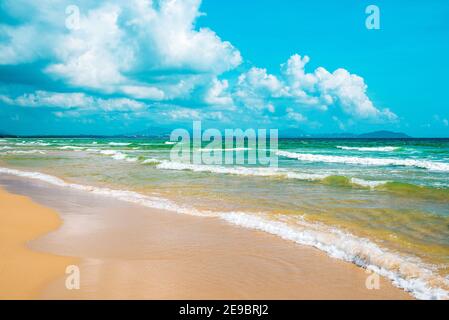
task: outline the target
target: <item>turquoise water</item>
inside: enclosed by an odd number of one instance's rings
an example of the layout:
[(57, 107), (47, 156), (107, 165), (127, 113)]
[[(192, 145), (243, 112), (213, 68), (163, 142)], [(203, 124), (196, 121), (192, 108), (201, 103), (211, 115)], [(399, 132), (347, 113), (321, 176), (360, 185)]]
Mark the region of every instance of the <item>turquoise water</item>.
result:
[[(449, 139), (370, 140), (335, 139), (279, 139), (279, 149), (266, 151), (278, 157), (278, 168), (256, 165), (210, 165), (175, 162), (170, 160), (170, 152), (174, 146), (165, 139), (49, 139), (0, 139), (0, 173), (11, 173), (54, 182), (49, 177), (37, 173), (59, 177), (66, 183), (89, 186), (110, 190), (133, 191), (132, 195), (121, 193), (115, 195), (134, 201), (141, 201), (150, 206), (165, 207), (185, 213), (217, 216), (227, 221), (244, 227), (262, 230), (296, 242), (317, 247), (335, 258), (343, 259), (374, 270), (391, 279), (394, 284), (411, 292), (418, 298), (445, 298), (449, 288)], [(251, 150), (237, 147), (233, 154), (242, 153), (246, 156), (251, 155)], [(206, 149), (204, 153), (217, 152)]]

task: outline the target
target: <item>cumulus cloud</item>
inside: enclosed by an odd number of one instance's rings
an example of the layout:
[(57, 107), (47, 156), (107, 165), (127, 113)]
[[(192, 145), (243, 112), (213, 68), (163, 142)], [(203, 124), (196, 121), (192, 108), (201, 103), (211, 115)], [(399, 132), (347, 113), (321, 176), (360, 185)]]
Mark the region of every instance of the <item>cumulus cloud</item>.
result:
[[(149, 0), (109, 1), (105, 4), (89, 1), (79, 1), (79, 28), (70, 30), (65, 27), (65, 9), (72, 3), (68, 1), (40, 1), (36, 4), (18, 0), (31, 13), (27, 14), (17, 9), (19, 5), (8, 0), (2, 5), (16, 19), (23, 19), (20, 25), (0, 25), (0, 34), (9, 41), (0, 45), (0, 64), (16, 64), (40, 61), (52, 61), (43, 69), (48, 75), (64, 81), (71, 86), (99, 90), (105, 93), (122, 93), (135, 98), (157, 100), (172, 99), (187, 92), (179, 90), (188, 74), (204, 74), (209, 76), (200, 78), (207, 82), (224, 72), (234, 68), (242, 62), (239, 51), (229, 42), (221, 40), (215, 32), (207, 28), (195, 28), (196, 19), (201, 15), (199, 8), (201, 0), (165, 0), (155, 1)], [(163, 77), (154, 75), (165, 72)]]
[(312, 123), (310, 112), (329, 114), (329, 120), (338, 112), (338, 119), (345, 117), (361, 121), (394, 121), (398, 118), (390, 109), (377, 107), (367, 95), (367, 86), (363, 78), (341, 68), (331, 72), (320, 66), (312, 72), (305, 72), (310, 57), (294, 54), (280, 66), (279, 72), (272, 74), (262, 67), (243, 67), (239, 75), (235, 69), (243, 62), (240, 53), (231, 43), (220, 38), (212, 29), (196, 27), (197, 19), (202, 15), (200, 8), (201, 0), (113, 0), (105, 2), (78, 0), (79, 20), (75, 28), (67, 28), (67, 8), (74, 3), (68, 0), (2, 0), (0, 6), (0, 38), (0, 65), (34, 67), (53, 86), (44, 90), (37, 84), (26, 92), (0, 95), (0, 102), (16, 106), (57, 108), (66, 109), (55, 111), (58, 116), (79, 114), (87, 110), (134, 112), (134, 115), (148, 116), (148, 105), (161, 104), (156, 116), (176, 121), (187, 119), (206, 119), (225, 122), (233, 118), (242, 121), (259, 121), (264, 124), (273, 121), (285, 121), (295, 123)]
[(217, 79), (213, 79), (211, 86), (208, 89), (204, 98), (205, 102), (211, 105), (228, 106), (233, 106), (233, 100), (231, 95), (228, 90), (229, 84), (227, 80), (223, 80), (221, 81)]
[(355, 118), (362, 119), (371, 119), (396, 120), (397, 116), (387, 108), (383, 109), (376, 108), (367, 95), (367, 86), (362, 77), (350, 73), (346, 70), (341, 68), (331, 73), (322, 67), (318, 67), (313, 73), (307, 73), (304, 68), (310, 60), (308, 56), (302, 57), (296, 54), (289, 58), (287, 62), (281, 65), (281, 73), (277, 76), (268, 74), (267, 70), (254, 67), (240, 76), (235, 94), (242, 104), (258, 107), (272, 103), (287, 103), (292, 104), (300, 108), (309, 107), (324, 111), (328, 110), (332, 106), (341, 108), (343, 112)]
[(215, 111), (205, 112), (197, 110), (186, 108), (176, 108), (175, 110), (165, 111), (161, 112), (164, 116), (176, 121), (180, 121), (185, 120), (189, 121), (196, 120), (203, 120), (224, 121), (228, 121), (228, 120), (221, 111)]
[(297, 112), (295, 112), (293, 108), (287, 108), (286, 110), (288, 118), (293, 120), (296, 122), (303, 122), (307, 120), (307, 118), (303, 115)]
[(128, 111), (139, 111), (147, 108), (146, 104), (138, 101), (127, 98), (113, 98), (107, 99), (90, 96), (83, 93), (59, 93), (43, 91), (37, 91), (33, 93), (27, 93), (13, 98), (6, 95), (0, 95), (0, 101), (7, 104), (24, 107), (42, 107), (68, 109), (81, 109), (85, 111), (90, 110), (115, 111), (125, 112)]

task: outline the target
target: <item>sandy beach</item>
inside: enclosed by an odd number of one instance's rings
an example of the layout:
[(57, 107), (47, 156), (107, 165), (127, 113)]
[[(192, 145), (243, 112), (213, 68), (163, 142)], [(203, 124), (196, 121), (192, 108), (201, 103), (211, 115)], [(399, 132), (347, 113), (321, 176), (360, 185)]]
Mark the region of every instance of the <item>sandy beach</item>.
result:
[[(299, 245), (262, 232), (248, 230), (230, 225), (216, 218), (187, 216), (166, 211), (150, 209), (105, 197), (66, 188), (59, 188), (40, 181), (23, 179), (8, 175), (0, 175), (0, 184), (8, 193), (2, 190), (0, 194), (1, 243), (0, 298), (77, 299), (411, 299), (410, 295), (395, 287), (387, 280), (380, 278), (380, 288), (369, 290), (365, 285), (368, 274), (364, 270), (349, 263), (333, 259), (316, 249)], [(75, 261), (80, 268), (81, 286), (80, 290), (66, 290), (64, 268)]]
[(10, 194), (1, 189), (0, 191), (0, 299), (25, 299), (36, 298), (46, 284), (64, 273), (67, 265), (74, 263), (75, 259), (29, 249), (27, 245), (29, 241), (58, 228), (62, 222), (56, 212), (33, 202), (27, 197)]

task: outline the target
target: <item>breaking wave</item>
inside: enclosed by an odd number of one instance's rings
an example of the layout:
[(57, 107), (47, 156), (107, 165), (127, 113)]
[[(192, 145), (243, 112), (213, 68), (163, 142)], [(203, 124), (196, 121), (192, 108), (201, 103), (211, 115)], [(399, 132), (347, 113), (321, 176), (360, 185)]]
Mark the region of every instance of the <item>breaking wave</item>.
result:
[(29, 172), (0, 167), (0, 173), (7, 174), (44, 181), (53, 185), (89, 192), (157, 209), (173, 211), (179, 213), (201, 216), (213, 216), (218, 217), (228, 222), (245, 228), (263, 231), (300, 244), (314, 247), (325, 252), (331, 257), (350, 262), (362, 267), (373, 271), (391, 280), (394, 285), (412, 294), (419, 299), (449, 299), (449, 280), (434, 273), (431, 265), (427, 265), (415, 257), (405, 256), (381, 247), (375, 243), (365, 238), (358, 237), (347, 232), (321, 224), (309, 222), (301, 218), (297, 219), (292, 223), (276, 220), (263, 213), (201, 211), (192, 207), (178, 205), (172, 201), (164, 198), (141, 194), (133, 191), (109, 189), (83, 185), (67, 182), (57, 177), (37, 172)]
[(113, 142), (109, 142), (108, 144), (112, 146), (127, 146), (132, 144), (130, 143), (114, 142)]
[(215, 165), (202, 165), (158, 160), (159, 164), (155, 167), (159, 169), (199, 172), (204, 172), (220, 174), (226, 174), (244, 176), (267, 177), (275, 177), (289, 179), (294, 179), (306, 181), (320, 181), (327, 184), (334, 185), (354, 185), (372, 188), (385, 184), (388, 181), (371, 181), (358, 178), (351, 178), (329, 174), (309, 173), (291, 171), (284, 169), (265, 167), (226, 167)]
[(430, 161), (425, 160), (403, 159), (381, 158), (364, 157), (342, 156), (312, 154), (304, 154), (285, 151), (278, 151), (275, 153), (279, 156), (300, 160), (298, 161), (314, 162), (337, 163), (358, 165), (381, 166), (402, 166), (422, 168), (433, 171), (440, 171), (449, 172), (449, 163)]
[(358, 147), (340, 146), (336, 146), (336, 148), (344, 150), (366, 151), (383, 152), (389, 152), (398, 150), (400, 147), (387, 146), (381, 147)]

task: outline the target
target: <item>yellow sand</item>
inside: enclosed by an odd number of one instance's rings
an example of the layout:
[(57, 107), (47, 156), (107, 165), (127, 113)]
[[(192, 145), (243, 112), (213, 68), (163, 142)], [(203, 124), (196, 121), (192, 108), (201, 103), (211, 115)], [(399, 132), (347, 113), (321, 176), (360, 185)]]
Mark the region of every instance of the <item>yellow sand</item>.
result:
[(38, 205), (26, 197), (9, 194), (0, 188), (0, 299), (32, 299), (36, 297), (40, 289), (47, 283), (64, 274), (67, 266), (73, 263), (73, 259), (29, 250), (26, 245), (28, 241), (58, 228), (61, 222), (57, 214), (48, 208)]
[[(213, 218), (202, 218), (175, 214), (133, 205), (124, 204), (113, 200), (107, 201), (79, 194), (76, 210), (81, 214), (69, 216), (63, 225), (55, 212), (33, 202), (28, 198), (7, 193), (0, 189), (0, 299), (213, 299), (410, 299), (409, 295), (381, 278), (379, 290), (367, 290), (365, 283), (367, 276), (364, 270), (345, 262), (332, 259), (316, 249), (295, 244), (265, 233), (235, 227)], [(75, 263), (79, 264), (81, 272), (81, 290), (67, 290), (65, 286), (65, 270), (67, 266)], [(65, 194), (55, 188), (49, 197), (57, 199)], [(42, 252), (61, 252), (68, 257), (58, 256)], [(39, 238), (33, 242), (33, 251), (26, 247), (27, 242)], [(80, 262), (67, 256), (83, 257)], [(87, 207), (89, 214), (82, 214)]]

